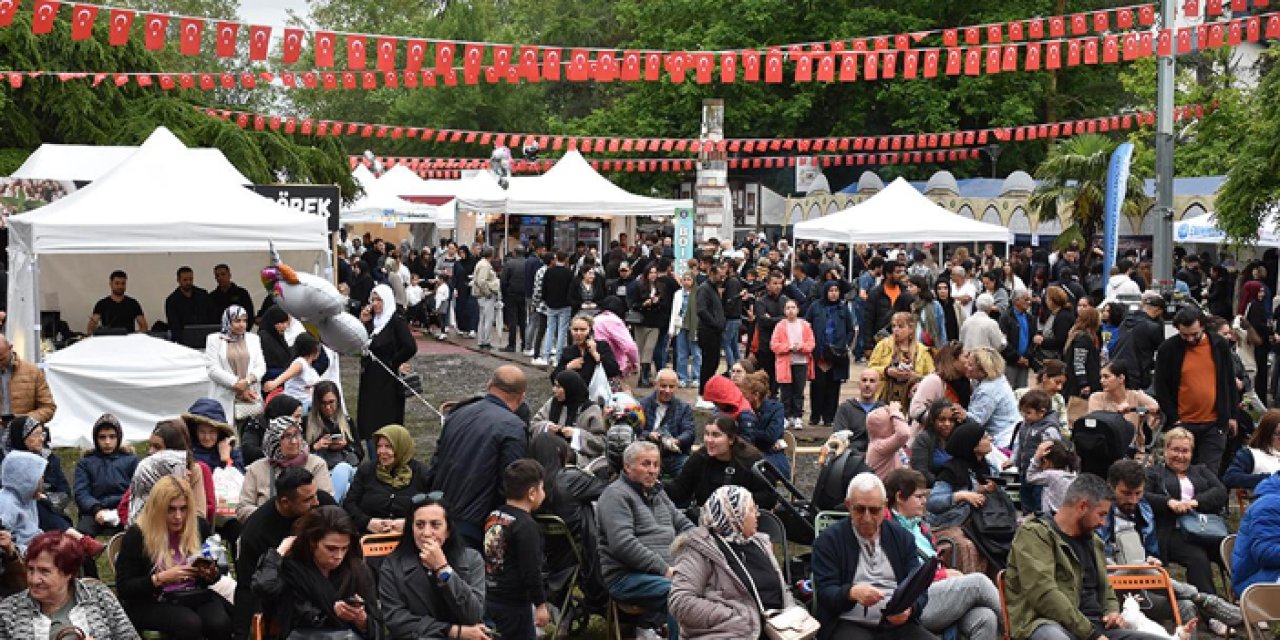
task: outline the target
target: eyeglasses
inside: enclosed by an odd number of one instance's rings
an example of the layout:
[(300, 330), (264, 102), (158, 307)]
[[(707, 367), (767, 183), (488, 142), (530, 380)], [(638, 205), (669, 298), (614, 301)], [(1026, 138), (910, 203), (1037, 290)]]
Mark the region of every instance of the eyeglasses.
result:
[(415, 508), (428, 504), (437, 504), (442, 502), (444, 495), (442, 491), (437, 490), (426, 493), (415, 494), (411, 499), (411, 507)]
[(851, 516), (877, 515), (883, 513), (884, 509), (884, 504), (878, 505), (849, 505), (849, 512)]
[(302, 436), (301, 432), (284, 432), (280, 437), (281, 441), (302, 439)]

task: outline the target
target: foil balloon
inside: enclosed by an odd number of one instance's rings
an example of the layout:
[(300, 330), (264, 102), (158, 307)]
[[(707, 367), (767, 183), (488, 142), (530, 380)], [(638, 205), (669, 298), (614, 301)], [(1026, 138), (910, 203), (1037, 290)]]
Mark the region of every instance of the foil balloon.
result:
[(370, 339), (367, 330), (358, 318), (346, 313), (340, 313), (335, 315), (322, 318), (315, 323), (321, 342), (338, 352), (353, 355), (362, 353), (368, 345)]
[(271, 265), (261, 270), (261, 278), (265, 288), (271, 292), (277, 304), (291, 316), (298, 319), (319, 335), (320, 341), (340, 353), (355, 354), (362, 352), (369, 343), (368, 333), (358, 319), (345, 313), (346, 300), (329, 281), (311, 274), (299, 272), (283, 262), (272, 245), (271, 250)]

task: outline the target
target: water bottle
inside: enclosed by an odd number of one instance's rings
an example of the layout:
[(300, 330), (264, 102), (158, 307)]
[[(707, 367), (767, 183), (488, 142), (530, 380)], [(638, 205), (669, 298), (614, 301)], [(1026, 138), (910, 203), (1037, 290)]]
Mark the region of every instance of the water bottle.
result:
[(216, 565), (221, 573), (226, 574), (229, 568), (224, 544), (219, 534), (215, 533), (207, 538), (204, 542), (201, 549), (201, 556), (214, 560)]

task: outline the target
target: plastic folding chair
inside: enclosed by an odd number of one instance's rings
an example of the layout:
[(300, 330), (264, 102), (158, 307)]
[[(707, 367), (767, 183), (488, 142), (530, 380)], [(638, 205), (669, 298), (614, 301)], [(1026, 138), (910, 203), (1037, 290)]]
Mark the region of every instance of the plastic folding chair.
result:
[(360, 541), (362, 554), (364, 558), (379, 558), (390, 554), (397, 548), (403, 534), (392, 533), (387, 534), (371, 534), (363, 536)]
[(1244, 621), (1248, 640), (1268, 640), (1274, 636), (1276, 631), (1276, 623), (1280, 623), (1280, 584), (1265, 584), (1260, 583), (1251, 585), (1242, 593), (1239, 603)]
[(837, 522), (848, 518), (848, 513), (843, 511), (822, 511), (817, 514), (814, 521), (815, 539), (826, 528)]
[(1232, 572), (1232, 556), (1237, 536), (1237, 534), (1229, 534), (1221, 541), (1219, 550), (1221, 562), (1220, 566), (1223, 572), (1222, 580), (1229, 600), (1235, 602), (1234, 592), (1231, 582), (1233, 577)]
[(767, 534), (773, 544), (780, 545), (782, 552), (782, 566), (785, 582), (789, 587), (792, 583), (791, 568), (791, 553), (784, 526), (781, 520), (772, 512), (760, 510), (758, 514), (757, 523), (758, 531)]
[(556, 639), (562, 639), (568, 637), (572, 621), (575, 601), (574, 592), (577, 587), (584, 561), (582, 552), (569, 527), (560, 517), (549, 514), (535, 514), (535, 519), (545, 540), (549, 540), (553, 538), (563, 538), (573, 553), (575, 564), (572, 568), (564, 589), (564, 596), (559, 608), (558, 617), (553, 621), (556, 626)]

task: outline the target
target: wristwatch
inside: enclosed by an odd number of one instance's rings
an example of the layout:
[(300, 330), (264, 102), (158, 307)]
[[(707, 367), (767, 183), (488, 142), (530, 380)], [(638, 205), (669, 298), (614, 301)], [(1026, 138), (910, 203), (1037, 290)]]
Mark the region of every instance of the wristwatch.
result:
[(454, 573), (450, 565), (446, 565), (435, 573), (436, 577), (440, 584), (447, 584), (447, 583)]

